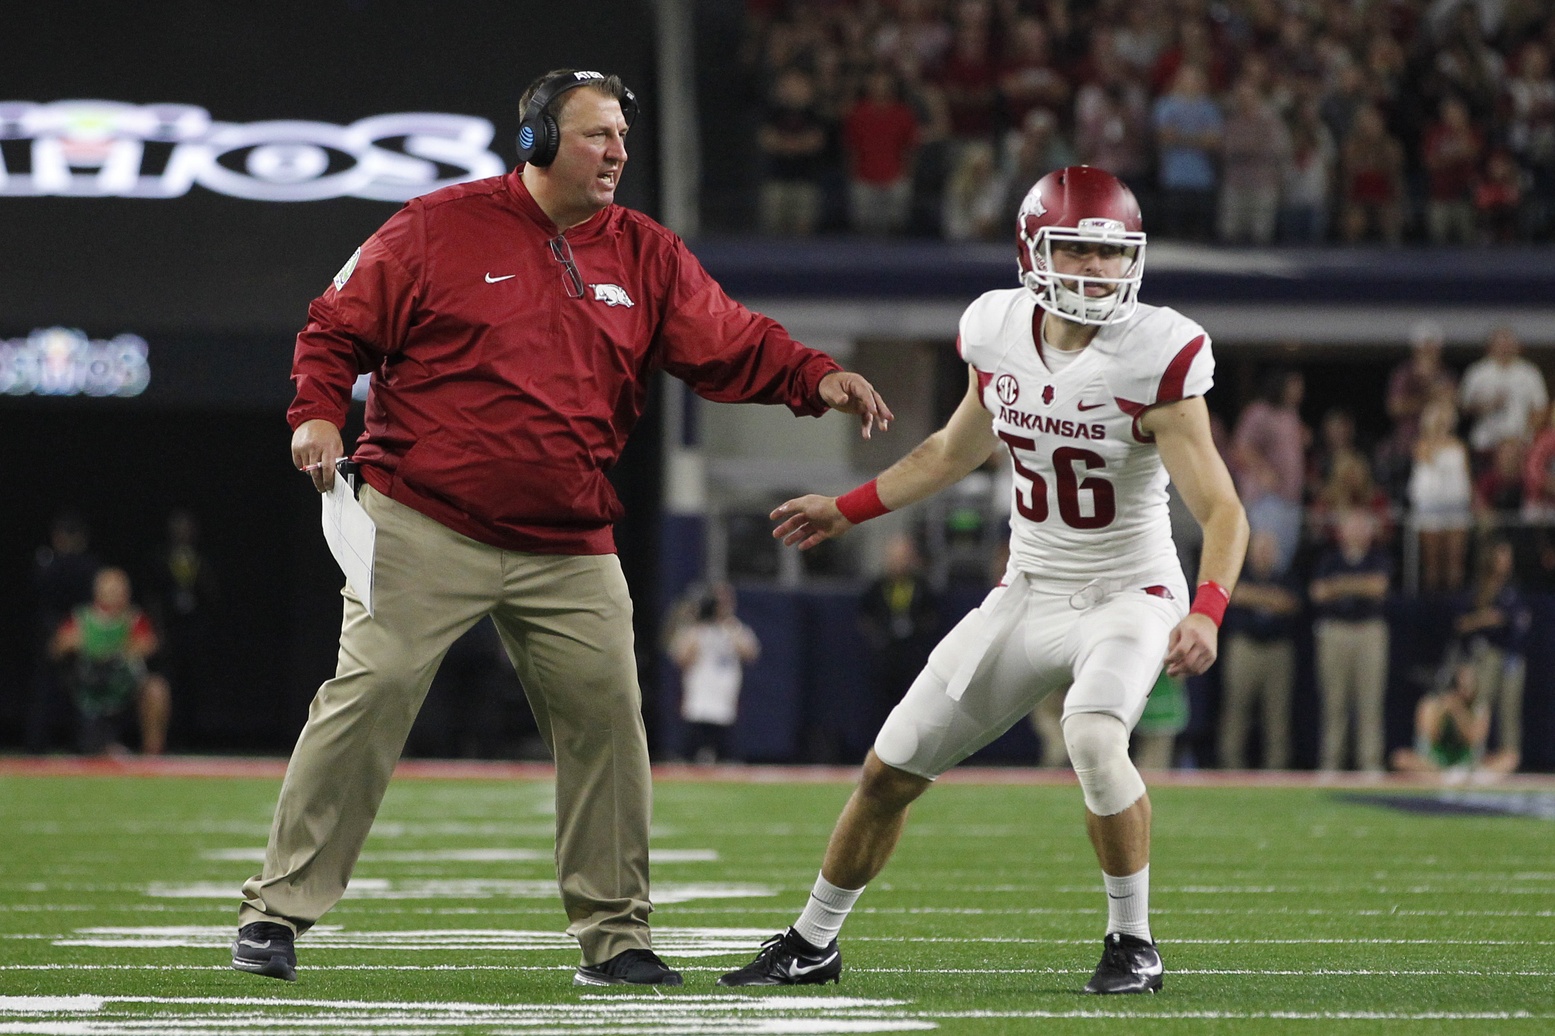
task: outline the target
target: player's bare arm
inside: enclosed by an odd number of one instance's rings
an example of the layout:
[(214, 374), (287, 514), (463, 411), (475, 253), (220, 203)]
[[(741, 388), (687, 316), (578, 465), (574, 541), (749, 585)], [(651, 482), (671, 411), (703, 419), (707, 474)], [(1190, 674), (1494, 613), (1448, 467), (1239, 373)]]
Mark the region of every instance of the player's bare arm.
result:
[[(1212, 439), (1206, 402), (1199, 396), (1149, 410), (1141, 420), (1142, 430), (1154, 436), (1164, 465), (1182, 498), (1204, 532), (1198, 582), (1214, 581), (1228, 593), (1233, 591), (1243, 564), (1249, 533), (1247, 520), (1229, 473)], [(1173, 629), (1165, 658), (1166, 671), (1173, 676), (1200, 675), (1212, 665), (1218, 654), (1218, 627), (1208, 616), (1192, 612)]]
[[(893, 511), (926, 498), (950, 486), (980, 466), (1000, 444), (992, 429), (992, 416), (981, 403), (975, 371), (969, 371), (968, 391), (947, 424), (876, 478), (876, 486), (882, 505)], [(835, 497), (811, 494), (785, 502), (771, 512), (770, 518), (780, 523), (773, 531), (774, 538), (803, 550), (848, 531), (854, 525), (838, 510)]]
[(819, 393), (823, 402), (832, 409), (861, 416), (861, 434), (864, 439), (871, 438), (873, 428), (877, 423), (881, 431), (887, 431), (894, 416), (880, 395), (865, 378), (855, 372), (835, 371), (824, 376), (819, 384)]

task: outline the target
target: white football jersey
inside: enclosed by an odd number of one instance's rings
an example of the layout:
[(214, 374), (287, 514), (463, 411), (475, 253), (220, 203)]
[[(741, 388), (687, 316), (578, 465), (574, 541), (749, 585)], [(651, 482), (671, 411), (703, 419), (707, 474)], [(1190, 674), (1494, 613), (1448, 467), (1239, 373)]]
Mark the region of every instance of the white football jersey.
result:
[(972, 303), (961, 317), (959, 347), (962, 358), (976, 370), (983, 403), (993, 416), (993, 428), (1014, 459), (1011, 565), (1047, 581), (1085, 583), (1100, 576), (1119, 578), (1177, 575), (1172, 584), (1180, 585), (1181, 569), (1170, 535), (1166, 471), (1153, 441), (1138, 429), (1136, 421), (1148, 407), (1206, 394), (1213, 382), (1213, 360), (1208, 336), (1200, 326), (1172, 309), (1141, 304), (1129, 320), (1101, 327), (1092, 342), (1056, 374), (1050, 370), (1037, 346), (1043, 311), (1024, 287), (988, 292)]

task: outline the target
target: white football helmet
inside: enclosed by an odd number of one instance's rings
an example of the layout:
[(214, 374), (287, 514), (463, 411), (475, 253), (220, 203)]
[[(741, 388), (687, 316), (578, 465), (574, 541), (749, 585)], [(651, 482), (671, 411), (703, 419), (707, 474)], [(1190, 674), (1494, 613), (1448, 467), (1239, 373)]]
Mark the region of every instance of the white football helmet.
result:
[[(1020, 279), (1045, 310), (1075, 322), (1100, 325), (1125, 321), (1135, 310), (1144, 265), (1146, 237), (1138, 204), (1130, 189), (1110, 173), (1083, 165), (1056, 170), (1040, 179), (1025, 196), (1017, 216), (1017, 245)], [(1052, 253), (1054, 241), (1118, 246), (1127, 262), (1120, 277), (1066, 275), (1060, 278), (1053, 272)], [(1090, 296), (1086, 289), (1093, 285), (1111, 286), (1113, 290), (1101, 296)]]

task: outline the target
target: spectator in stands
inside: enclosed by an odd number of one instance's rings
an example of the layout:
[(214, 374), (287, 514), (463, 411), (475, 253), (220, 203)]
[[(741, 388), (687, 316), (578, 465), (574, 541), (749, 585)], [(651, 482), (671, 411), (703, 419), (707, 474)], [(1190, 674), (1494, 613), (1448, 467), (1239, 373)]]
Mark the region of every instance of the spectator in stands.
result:
[(1391, 501), (1384, 490), (1374, 480), (1369, 462), (1363, 453), (1354, 449), (1347, 449), (1333, 457), (1328, 476), (1313, 494), (1308, 513), (1310, 538), (1313, 542), (1325, 544), (1336, 542), (1338, 517), (1351, 510), (1363, 510), (1371, 514), (1376, 524), (1378, 543), (1387, 544), (1392, 538), (1393, 525)]
[(1270, 51), (1270, 61), (1273, 66), (1285, 70), (1288, 75), (1297, 79), (1313, 81), (1320, 79), (1323, 71), (1318, 62), (1313, 43), (1312, 20), (1303, 11), (1287, 10), (1280, 21), (1277, 38)]
[(962, 20), (954, 32), (953, 45), (936, 78), (945, 95), (949, 111), (952, 137), (959, 143), (992, 139), (995, 128), (994, 118), (998, 91), (998, 72), (993, 61), (987, 20), (975, 17)]
[(952, 45), (953, 37), (951, 26), (941, 18), (934, 0), (898, 0), (895, 20), (889, 19), (883, 22), (874, 40), (877, 57), (890, 60), (908, 57), (919, 67), (932, 74), (937, 71)]
[(1279, 222), (1279, 241), (1290, 244), (1318, 244), (1327, 239), (1333, 195), (1337, 155), (1333, 137), (1317, 113), (1315, 103), (1306, 100), (1299, 105), (1292, 116), (1290, 128), (1290, 147), (1281, 177), (1281, 198)]
[(1525, 207), (1525, 224), (1530, 237), (1538, 239), (1548, 233), (1555, 218), (1555, 75), (1551, 74), (1550, 51), (1542, 41), (1530, 38), (1518, 51), (1515, 71), (1505, 82), (1503, 104), (1507, 119), (1506, 142), (1517, 162), (1529, 177), (1528, 203)]
[(879, 722), (898, 703), (924, 666), (940, 632), (939, 598), (922, 573), (922, 558), (912, 537), (904, 534), (891, 537), (884, 550), (882, 573), (869, 584), (859, 603), (859, 622), (868, 651), (868, 661), (874, 709), (871, 719)]
[(1095, 52), (1095, 78), (1081, 86), (1076, 94), (1074, 108), (1074, 139), (1075, 161), (1110, 171), (1129, 186), (1139, 200), (1143, 211), (1153, 212), (1154, 183), (1151, 144), (1150, 98), (1146, 90), (1112, 49)]
[(1334, 406), (1325, 411), (1319, 423), (1316, 439), (1309, 453), (1306, 474), (1306, 493), (1308, 497), (1316, 497), (1332, 475), (1335, 465), (1342, 458), (1357, 451), (1355, 418), (1349, 410), (1342, 407)]
[(1509, 243), (1525, 237), (1522, 216), (1527, 175), (1504, 148), (1495, 148), (1486, 160), (1483, 174), (1477, 178), (1472, 193), (1477, 242), (1487, 244)]
[(915, 236), (933, 237), (941, 233), (943, 220), (941, 210), (944, 192), (948, 184), (957, 148), (951, 134), (948, 102), (940, 85), (925, 80), (911, 56), (897, 59), (896, 66), (901, 79), (905, 98), (916, 118), (918, 143), (913, 155), (909, 231)]
[(681, 670), (682, 699), (681, 714), (690, 732), (689, 752), (694, 763), (707, 764), (729, 757), (729, 732), (736, 720), (744, 668), (758, 659), (761, 647), (755, 633), (737, 617), (734, 589), (728, 583), (720, 583), (695, 598), (688, 621), (679, 623), (670, 640), (670, 654)]
[(1395, 770), (1410, 773), (1449, 773), (1465, 776), (1476, 768), (1491, 772), (1508, 772), (1516, 766), (1515, 760), (1504, 770), (1505, 760), (1485, 758), (1484, 752), (1491, 720), (1477, 683), (1473, 666), (1464, 663), (1451, 667), (1449, 685), (1422, 698), (1415, 709), (1415, 746), (1396, 749), (1390, 761)]
[(1333, 86), (1323, 91), (1316, 105), (1318, 113), (1333, 139), (1342, 140), (1348, 139), (1358, 111), (1374, 102), (1364, 68), (1353, 62), (1348, 62), (1339, 67)]
[(1488, 126), (1493, 119), (1505, 62), (1488, 44), (1482, 25), (1474, 10), (1475, 4), (1463, 3), (1457, 9), (1448, 27), (1436, 37), (1439, 43), (1434, 52), (1427, 88), (1428, 93), (1443, 98), (1454, 94), (1463, 99), (1469, 110), (1471, 121)]
[(1467, 439), (1477, 467), (1486, 466), (1497, 443), (1506, 438), (1532, 439), (1534, 420), (1549, 403), (1547, 387), (1541, 370), (1521, 355), (1521, 340), (1509, 326), (1501, 325), (1492, 330), (1487, 341), (1486, 354), (1465, 369), (1458, 400), (1465, 415), (1473, 421)]
[(906, 222), (910, 200), (912, 161), (917, 142), (917, 125), (913, 109), (903, 100), (897, 76), (887, 68), (879, 67), (867, 74), (865, 95), (855, 102), (846, 119), (844, 131), (850, 178), (850, 226), (857, 232), (878, 236), (900, 233)]
[(1021, 202), (1030, 186), (1048, 173), (1075, 164), (1074, 153), (1058, 127), (1057, 119), (1045, 109), (1037, 108), (1028, 113), (1023, 124), (1005, 138), (1008, 191), (1006, 195), (1004, 212), (1011, 214), (1017, 212)]
[(942, 213), (944, 238), (951, 241), (983, 241), (1002, 240), (1013, 211), (1006, 204), (1011, 182), (998, 166), (994, 146), (985, 140), (967, 143), (962, 149), (946, 188)]
[(1531, 612), (1516, 580), (1516, 555), (1511, 540), (1495, 538), (1484, 549), (1476, 582), (1460, 606), (1453, 628), (1460, 642), (1458, 656), (1472, 665), (1486, 712), (1494, 716), (1498, 764), (1506, 773), (1516, 768), (1521, 758), (1523, 695), (1526, 676), (1525, 642), (1531, 623)]
[(1555, 408), (1549, 408), (1549, 417), (1542, 421), (1522, 465), (1522, 529), (1526, 570), (1538, 590), (1555, 590)]
[(90, 549), (90, 530), (84, 519), (75, 511), (62, 511), (51, 522), (48, 544), (37, 547), (32, 574), (35, 599), (34, 646), (36, 652), (31, 701), (27, 718), (26, 750), (39, 755), (56, 746), (69, 724), (70, 702), (56, 660), (51, 656), (50, 646), (61, 623), (80, 605), (92, 599), (95, 578), (101, 565)]
[(1273, 241), (1283, 172), (1291, 160), (1291, 141), (1284, 122), (1253, 78), (1245, 75), (1235, 85), (1224, 123), (1221, 151), (1222, 159), (1218, 225), (1218, 236), (1222, 243), (1268, 245)]
[(1319, 557), (1308, 591), (1316, 617), (1314, 628), (1317, 679), (1322, 705), (1321, 770), (1334, 773), (1345, 765), (1353, 723), (1355, 768), (1369, 772), (1381, 772), (1384, 759), (1384, 699), (1387, 682), (1389, 629), (1383, 608), (1391, 585), (1392, 564), (1387, 553), (1375, 544), (1375, 519), (1366, 511), (1354, 510), (1339, 518), (1339, 543)]
[(1375, 106), (1367, 105), (1357, 111), (1351, 129), (1342, 146), (1340, 168), (1342, 196), (1341, 235), (1346, 244), (1376, 239), (1395, 246), (1402, 240), (1405, 192), (1403, 148), (1398, 139), (1389, 132), (1381, 114)]
[(1408, 489), (1411, 524), (1418, 534), (1420, 566), (1420, 588), (1427, 594), (1457, 592), (1463, 584), (1473, 491), (1467, 449), (1454, 432), (1458, 417), (1450, 401), (1438, 397), (1429, 402), (1422, 413)]
[(1242, 410), (1233, 432), (1228, 461), (1253, 531), (1268, 530), (1277, 538), (1280, 547), (1277, 567), (1282, 570), (1290, 566), (1300, 541), (1305, 470), (1304, 457), (1311, 434), (1299, 415), (1306, 383), (1301, 372), (1282, 368), (1268, 371), (1264, 377), (1261, 395)]
[(1523, 473), (1527, 444), (1521, 439), (1509, 438), (1499, 441), (1492, 451), (1491, 460), (1474, 479), (1473, 509), (1479, 526), (1485, 529), (1509, 528), (1520, 520), (1525, 493)]
[(829, 129), (817, 105), (814, 82), (805, 70), (791, 66), (777, 75), (758, 135), (758, 146), (764, 162), (760, 198), (760, 222), (763, 233), (779, 236), (809, 236), (816, 230), (820, 216)]
[(1177, 736), (1187, 728), (1191, 716), (1185, 678), (1171, 676), (1164, 669), (1158, 676), (1130, 738), (1130, 754), (1139, 770), (1171, 770), (1175, 762)]
[(1070, 82), (1053, 57), (1048, 29), (1040, 18), (1027, 14), (1016, 18), (1010, 31), (1007, 52), (999, 64), (997, 86), (1006, 125), (1019, 127), (1031, 110), (1044, 109), (1056, 116), (1068, 110), (1071, 91)]
[(1256, 713), (1261, 717), (1262, 762), (1265, 769), (1288, 769), (1291, 750), (1290, 721), (1291, 695), (1296, 667), (1296, 622), (1303, 608), (1299, 585), (1290, 571), (1278, 569), (1279, 543), (1267, 530), (1251, 534), (1245, 568), (1231, 598), (1222, 629), (1225, 640), (1218, 742), (1219, 763), (1223, 768), (1242, 769), (1248, 766), (1247, 737)]
[(1176, 87), (1177, 78), (1183, 67), (1196, 66), (1202, 74), (1203, 91), (1210, 94), (1221, 94), (1229, 87), (1231, 63), (1225, 52), (1216, 45), (1206, 18), (1177, 17), (1175, 40), (1159, 56), (1151, 71), (1151, 88), (1158, 96), (1172, 92)]
[(1162, 224), (1168, 236), (1193, 240), (1209, 240), (1213, 223), (1218, 178), (1216, 164), (1222, 143), (1223, 121), (1219, 106), (1209, 94), (1204, 70), (1196, 64), (1184, 64), (1177, 70), (1170, 92), (1156, 100), (1151, 116), (1158, 148), (1158, 184), (1161, 192)]
[(1550, 407), (1531, 443), (1525, 457), (1523, 475), (1524, 496), (1523, 517), (1526, 523), (1537, 526), (1555, 526), (1555, 407)]
[(154, 661), (186, 706), (179, 711), (186, 720), (219, 678), (217, 668), (221, 654), (216, 642), (223, 632), (214, 613), (218, 596), (218, 585), (214, 562), (201, 546), (199, 524), (192, 512), (181, 508), (173, 510), (167, 518), (165, 542), (155, 551), (144, 583), (145, 599), (154, 627), (161, 633), (161, 648)]
[(994, 116), (998, 101), (998, 71), (994, 64), (987, 20), (983, 16), (959, 20), (950, 50), (935, 77), (950, 109), (950, 134), (958, 144), (988, 139), (994, 135)]
[(1395, 366), (1389, 374), (1385, 399), (1386, 412), (1392, 423), (1388, 436), (1378, 445), (1375, 467), (1379, 481), (1395, 500), (1402, 502), (1407, 498), (1407, 484), (1419, 431), (1420, 416), (1430, 399), (1442, 398), (1455, 403), (1457, 395), (1457, 377), (1442, 361), (1445, 334), (1440, 325), (1431, 320), (1419, 320), (1410, 330), (1411, 350), (1409, 357)]
[(1438, 117), (1427, 129), (1422, 142), (1421, 160), (1428, 177), (1426, 225), (1431, 244), (1470, 244), (1476, 240), (1473, 189), (1483, 157), (1484, 141), (1480, 131), (1472, 125), (1468, 107), (1461, 98), (1450, 96), (1441, 101)]
[(121, 568), (100, 568), (94, 579), (91, 603), (77, 606), (58, 628), (51, 645), (52, 657), (72, 660), (71, 693), (81, 720), (79, 746), (83, 754), (121, 753), (125, 750), (119, 740), (133, 704), (144, 755), (160, 755), (164, 748), (171, 703), (170, 689), (164, 677), (148, 671), (145, 660), (157, 651), (158, 639), (148, 617), (132, 604), (129, 578)]
[(1115, 29), (1114, 50), (1127, 69), (1130, 76), (1142, 80), (1149, 86), (1148, 77), (1156, 65), (1172, 36), (1172, 15), (1164, 6), (1134, 2), (1123, 4), (1122, 14), (1123, 22)]

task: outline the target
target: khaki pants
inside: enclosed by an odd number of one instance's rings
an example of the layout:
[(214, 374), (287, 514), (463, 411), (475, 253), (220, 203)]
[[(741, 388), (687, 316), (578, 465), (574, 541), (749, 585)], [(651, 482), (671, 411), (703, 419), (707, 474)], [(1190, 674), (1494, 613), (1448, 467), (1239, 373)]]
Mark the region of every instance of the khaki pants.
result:
[(1479, 640), (1472, 652), (1472, 659), (1483, 702), (1493, 713), (1497, 730), (1496, 748), (1500, 750), (1522, 751), (1522, 713), (1526, 671), (1524, 659)]
[(1323, 770), (1339, 770), (1345, 760), (1351, 712), (1355, 722), (1355, 768), (1370, 771), (1382, 771), (1384, 746), (1383, 714), (1388, 665), (1389, 630), (1384, 618), (1361, 621), (1321, 620), (1314, 627), (1317, 676), (1322, 700), (1323, 720), (1320, 765)]
[(564, 907), (587, 964), (599, 963), (626, 949), (650, 946), (648, 836), (651, 808), (651, 777), (636, 674), (628, 590), (616, 556), (530, 555), (484, 546), (364, 486), (360, 500), (377, 526), (373, 616), (347, 587), (337, 673), (319, 689), (289, 764), (272, 826), (263, 872), (246, 882), (239, 922), (286, 921), (303, 932), (334, 905), (343, 894), (415, 717), (445, 652), (473, 623), (490, 614), (524, 687), (540, 730), (556, 761), (556, 867)]
[(1247, 767), (1246, 742), (1255, 707), (1260, 710), (1264, 769), (1288, 769), (1290, 759), (1290, 706), (1296, 657), (1294, 644), (1288, 639), (1262, 641), (1239, 633), (1229, 637), (1224, 654), (1222, 676), (1223, 698), (1219, 729), (1219, 760), (1222, 768), (1241, 769)]

